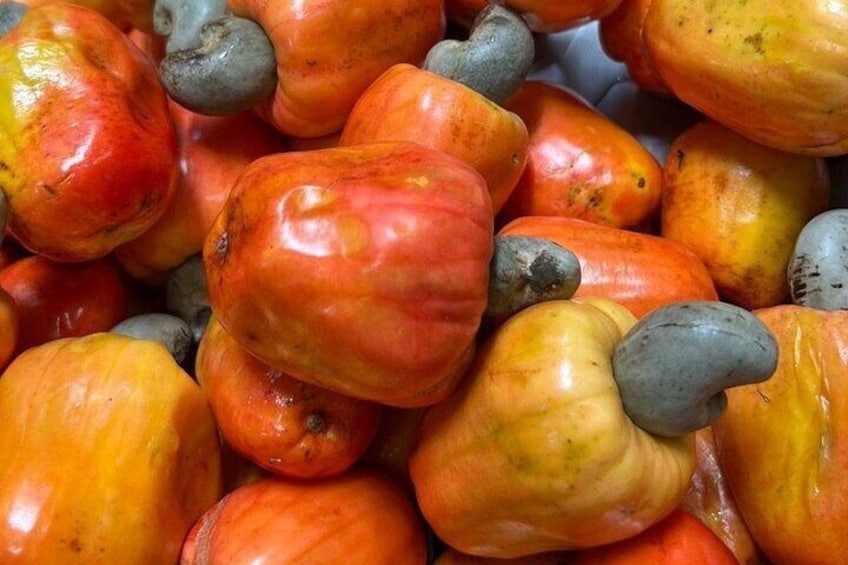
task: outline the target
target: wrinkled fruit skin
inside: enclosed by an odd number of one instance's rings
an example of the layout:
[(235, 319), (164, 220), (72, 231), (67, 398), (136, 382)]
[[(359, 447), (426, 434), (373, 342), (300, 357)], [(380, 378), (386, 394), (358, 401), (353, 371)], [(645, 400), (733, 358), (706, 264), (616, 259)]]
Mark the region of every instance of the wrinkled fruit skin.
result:
[(819, 310), (795, 305), (780, 305), (754, 311), (776, 336), (780, 351), (777, 370), (767, 382), (728, 390), (728, 410), (713, 426), (720, 464), (738, 507), (755, 541), (770, 562), (776, 565), (803, 564), (818, 565), (845, 562), (848, 557), (848, 538), (845, 534), (845, 517), (848, 513), (848, 488), (844, 479), (844, 470), (848, 464), (846, 441), (848, 430), (848, 369), (848, 312)]
[(477, 332), (487, 303), (489, 264), (493, 250), (493, 216), (486, 182), (473, 168), (451, 155), (416, 143), (398, 142), (277, 154), (254, 161), (239, 178), (206, 240), (203, 253), (212, 310), (233, 338), (258, 358), (296, 378), (353, 396), (401, 407), (425, 406), (448, 396), (472, 359)]
[(50, 4), (30, 9), (17, 27), (0, 39), (0, 187), (8, 197), (8, 230), (25, 248), (61, 261), (79, 261), (105, 256), (119, 244), (139, 236), (161, 216), (173, 196), (176, 177), (176, 137), (155, 65), (116, 27), (97, 11), (69, 4)]
[(712, 426), (696, 431), (696, 465), (688, 492), (681, 504), (681, 509), (692, 514), (705, 523), (723, 542), (733, 553), (741, 565), (761, 565), (761, 557), (747, 525), (741, 515), (725, 478), (719, 462), (714, 433)]
[(625, 539), (647, 529), (671, 511), (685, 495), (694, 466), (694, 440), (691, 434), (676, 438), (659, 438), (640, 429), (627, 417), (611, 370), (614, 346), (637, 321), (623, 306), (605, 299), (549, 300), (524, 309), (507, 319), (481, 347), (460, 389), (446, 400), (427, 408), (409, 462), (410, 475), (421, 511), (440, 539), (461, 552), (487, 557), (514, 558), (545, 551), (586, 548)]

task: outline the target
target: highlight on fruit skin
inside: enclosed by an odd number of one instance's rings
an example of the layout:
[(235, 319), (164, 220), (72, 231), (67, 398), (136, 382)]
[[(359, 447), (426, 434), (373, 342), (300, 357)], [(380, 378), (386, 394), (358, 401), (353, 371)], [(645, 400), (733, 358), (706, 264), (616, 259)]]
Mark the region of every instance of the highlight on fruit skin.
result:
[(629, 310), (612, 300), (597, 298), (544, 301), (521, 310), (501, 323), (480, 346), (475, 361), (458, 392), (425, 410), (408, 467), (420, 509), (440, 540), (463, 552), (485, 557), (514, 558), (543, 552), (586, 548), (631, 537), (650, 526), (677, 506), (689, 487), (694, 464), (694, 435), (662, 439), (637, 426), (625, 411), (611, 370), (614, 346), (638, 320)]

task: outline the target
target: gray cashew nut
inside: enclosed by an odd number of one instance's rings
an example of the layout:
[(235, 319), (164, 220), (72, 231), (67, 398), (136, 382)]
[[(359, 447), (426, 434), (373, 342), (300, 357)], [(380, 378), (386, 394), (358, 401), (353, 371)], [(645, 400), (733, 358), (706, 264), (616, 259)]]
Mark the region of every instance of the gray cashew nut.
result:
[(171, 97), (184, 107), (195, 112), (208, 115), (230, 115), (250, 108), (273, 94), (277, 84), (275, 52), (269, 38), (261, 26), (251, 20), (227, 14), (206, 22), (201, 29), (199, 46), (168, 53), (160, 63), (159, 72), (161, 80)]
[(165, 52), (169, 54), (178, 51), (198, 48), (201, 44), (201, 30), (206, 23), (216, 18), (230, 13), (228, 0), (156, 0), (154, 5), (153, 22), (154, 31), (159, 35), (167, 37)]
[(157, 342), (166, 347), (178, 364), (182, 363), (187, 359), (191, 346), (191, 335), (187, 324), (181, 319), (172, 315), (161, 313), (145, 313), (129, 317), (113, 327), (109, 332), (139, 339), (144, 339)]
[(709, 425), (725, 411), (727, 404), (726, 388), (765, 381), (774, 373), (777, 365), (778, 346), (773, 334), (754, 314), (738, 306), (718, 301), (685, 301), (656, 309), (638, 321), (616, 346), (613, 357), (613, 371), (626, 413), (636, 425), (657, 436), (678, 437)]
[(817, 215), (805, 224), (796, 240), (787, 270), (787, 277), (790, 289), (791, 300), (795, 304), (823, 310), (848, 310), (848, 208), (834, 208)]
[(4, 1), (0, 3), (0, 37), (6, 34), (16, 27), (29, 8), (27, 5), (13, 1)]
[(435, 44), (427, 54), (423, 68), (465, 85), (498, 104), (502, 104), (512, 96), (526, 78), (535, 56), (535, 44), (533, 35), (525, 21), (510, 9), (490, 3), (477, 16), (472, 24), (468, 40), (445, 39)]
[(581, 268), (577, 257), (570, 251), (550, 240), (530, 236), (504, 235), (495, 237), (495, 247), (490, 266), (489, 294), (486, 315), (491, 316), (507, 315), (539, 302), (556, 299), (568, 299), (576, 292), (581, 280)]
[(193, 344), (198, 346), (211, 316), (211, 307), (207, 290), (205, 272), (201, 255), (197, 253), (169, 273), (166, 283), (166, 309), (186, 322), (190, 328)]

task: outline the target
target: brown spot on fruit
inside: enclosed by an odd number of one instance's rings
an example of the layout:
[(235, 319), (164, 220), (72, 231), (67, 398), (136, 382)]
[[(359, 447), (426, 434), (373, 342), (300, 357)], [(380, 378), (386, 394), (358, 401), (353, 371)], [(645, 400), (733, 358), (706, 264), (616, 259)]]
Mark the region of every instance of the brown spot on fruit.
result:
[(312, 435), (315, 436), (322, 434), (329, 428), (329, 423), (325, 414), (320, 411), (315, 411), (308, 414), (306, 418), (305, 425), (306, 430)]
[(220, 234), (220, 236), (216, 239), (214, 251), (214, 256), (217, 261), (222, 264), (226, 261), (229, 249), (229, 233), (225, 231)]

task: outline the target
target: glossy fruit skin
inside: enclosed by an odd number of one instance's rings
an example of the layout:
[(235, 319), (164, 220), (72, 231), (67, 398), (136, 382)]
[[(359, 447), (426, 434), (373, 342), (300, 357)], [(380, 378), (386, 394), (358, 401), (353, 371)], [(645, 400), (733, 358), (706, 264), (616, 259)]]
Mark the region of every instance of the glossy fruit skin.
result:
[(195, 373), (197, 380), (208, 399), (224, 441), (237, 452), (268, 471), (293, 478), (312, 479), (340, 474), (357, 461), (375, 435), (380, 417), (380, 405), (355, 399), (296, 380), (256, 359), (233, 340), (213, 317), (209, 323), (198, 348)]
[(616, 9), (602, 18), (599, 27), (599, 36), (603, 49), (612, 59), (625, 63), (628, 76), (642, 89), (652, 92), (669, 94), (668, 89), (659, 76), (645, 48), (642, 35), (648, 10), (653, 0), (622, 0)]
[(848, 389), (845, 382), (848, 372), (848, 312), (819, 310), (795, 305), (779, 305), (755, 311), (756, 315), (772, 330), (779, 343), (778, 369), (766, 383), (728, 390), (728, 410), (714, 425), (719, 462), (741, 513), (754, 539), (770, 563), (777, 565), (801, 563), (814, 565), (844, 562), (848, 556), (848, 539), (845, 535), (845, 517), (848, 512), (848, 493), (843, 472), (848, 464), (848, 449), (845, 445), (848, 407)]
[(610, 12), (617, 7), (621, 0), (577, 0), (561, 1), (539, 0), (507, 0), (500, 2), (490, 2), (486, 0), (446, 0), (446, 12), (451, 18), (465, 25), (470, 25), (475, 15), (489, 3), (505, 5), (521, 14), (533, 31), (541, 33), (553, 33), (570, 29), (599, 18)]
[(398, 64), (387, 70), (365, 91), (354, 106), (342, 131), (339, 146), (384, 141), (406, 141), (419, 142), (438, 148), (463, 160), (475, 168), (486, 180), (492, 200), (493, 211), (497, 213), (514, 189), (525, 168), (528, 150), (528, 134), (526, 126), (519, 116), (493, 103), (480, 94), (457, 82), (409, 64)]
[(282, 132), (296, 137), (320, 137), (341, 129), (347, 116), (357, 99), (376, 78), (391, 66), (398, 63), (421, 64), (431, 47), (444, 36), (445, 18), (442, 0), (371, 0), (364, 2), (333, 0), (305, 4), (299, 1), (229, 0), (233, 14), (251, 19), (261, 25), (268, 35), (274, 47), (277, 64), (278, 85), (272, 99), (260, 104), (256, 111)]
[(710, 275), (702, 261), (692, 252), (678, 243), (654, 235), (606, 226), (574, 218), (547, 216), (522, 216), (510, 222), (499, 230), (500, 235), (513, 234), (547, 238), (563, 246), (577, 256), (581, 266), (581, 283), (574, 297), (601, 297), (613, 300), (626, 307), (638, 318), (660, 306), (683, 300), (717, 300), (718, 296)]
[(0, 271), (0, 286), (13, 300), (20, 323), (17, 352), (56, 339), (68, 337), (78, 337), (98, 332), (105, 332), (128, 316), (128, 294), (127, 289), (115, 265), (106, 258), (76, 263), (60, 263), (38, 255), (32, 255), (18, 260)]
[(71, 4), (53, 3), (30, 9), (15, 29), (0, 38), (0, 183), (8, 199), (7, 229), (26, 249), (62, 261), (81, 261), (105, 256), (119, 244), (139, 236), (161, 216), (173, 196), (176, 177), (176, 139), (166, 100), (155, 65), (112, 23), (96, 11)]
[(296, 378), (358, 398), (406, 408), (425, 405), (441, 400), (453, 389), (473, 357), (476, 335), (487, 303), (489, 263), (493, 250), (493, 217), (486, 182), (469, 165), (439, 150), (408, 142), (389, 142), (274, 155), (255, 160), (242, 174), (206, 240), (204, 250), (210, 301), (219, 322), (239, 344), (268, 364)]
[(526, 81), (505, 106), (522, 118), (530, 133), (528, 165), (498, 218), (501, 225), (520, 216), (565, 215), (612, 226), (630, 228), (645, 225), (658, 215), (662, 188), (662, 168), (656, 160), (632, 135), (589, 105), (572, 91), (553, 83), (541, 81)]
[(440, 539), (460, 552), (488, 557), (513, 558), (541, 552), (592, 547), (633, 536), (668, 514), (685, 494), (694, 465), (694, 443), (691, 434), (678, 438), (657, 438), (638, 428), (625, 414), (612, 373), (611, 359), (614, 347), (636, 320), (624, 307), (605, 299), (553, 300), (530, 306), (507, 319), (479, 349), (473, 366), (459, 390), (444, 401), (427, 408), (408, 466), (421, 512)]
[(737, 559), (717, 535), (695, 516), (676, 508), (672, 513), (645, 531), (631, 538), (605, 546), (592, 548), (579, 553), (574, 561), (574, 565), (690, 565), (696, 563), (700, 565), (739, 565)]
[(830, 181), (824, 159), (786, 153), (753, 142), (714, 121), (703, 121), (684, 131), (672, 144), (665, 166), (660, 232), (662, 236), (688, 247), (703, 260), (723, 299), (746, 308), (761, 308), (783, 303), (790, 296), (786, 271), (796, 240), (805, 223), (827, 207), (830, 193)]
[(0, 561), (11, 564), (124, 563), (132, 564), (173, 563), (178, 559), (182, 541), (192, 525), (220, 496), (220, 449), (212, 415), (201, 391), (160, 344), (108, 333), (101, 333), (79, 338), (57, 340), (21, 353), (0, 377), (0, 454), (4, 463), (0, 468)]
[(404, 490), (385, 476), (367, 467), (353, 469), (337, 477), (311, 481), (294, 481), (278, 477), (262, 479), (232, 491), (205, 514), (193, 528), (184, 545), (181, 560), (182, 565), (242, 563), (366, 563), (377, 565), (424, 565), (428, 556), (423, 524)]
[[(122, 31), (128, 32), (135, 29), (147, 32), (152, 32), (152, 20), (155, 0), (64, 0), (70, 3), (96, 10), (105, 16)], [(56, 2), (54, 0), (14, 0), (28, 6), (33, 7)]]
[(175, 194), (170, 204), (160, 219), (140, 236), (116, 248), (115, 255), (123, 269), (139, 280), (154, 282), (192, 256), (201, 252), (205, 236), (222, 208), (232, 186), (238, 176), (247, 165), (258, 157), (286, 150), (285, 137), (250, 111), (224, 117), (199, 115), (171, 101), (170, 108), (177, 132), (179, 157), (179, 178)]
[(826, 2), (815, 0), (759, 0), (746, 2), (702, 0), (652, 0), (641, 33), (644, 47), (662, 81), (674, 95), (720, 123), (759, 143), (789, 152), (821, 156), (838, 155), (848, 151), (848, 74), (844, 73), (843, 58), (848, 28), (848, 2), (841, 0)]
[(746, 523), (742, 517), (720, 465), (714, 434), (712, 426), (696, 431), (696, 464), (689, 490), (681, 503), (680, 508), (696, 517), (709, 527), (733, 553), (741, 565), (760, 565), (763, 561), (755, 542)]

